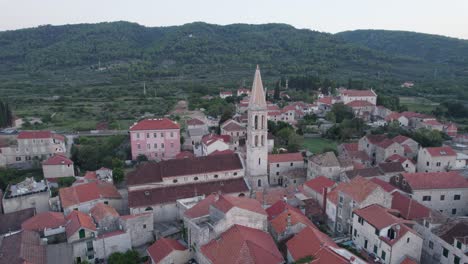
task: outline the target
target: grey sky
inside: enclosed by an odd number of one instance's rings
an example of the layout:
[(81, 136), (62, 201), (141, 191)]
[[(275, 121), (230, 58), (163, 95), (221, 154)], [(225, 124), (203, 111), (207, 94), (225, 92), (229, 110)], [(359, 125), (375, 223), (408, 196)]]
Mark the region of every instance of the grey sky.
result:
[(217, 0), (170, 0), (166, 1), (150, 0), (0, 0), (0, 30), (16, 29), (46, 24), (60, 25), (65, 24), (88, 23), (123, 20), (134, 22), (147, 26), (160, 26), (177, 25), (197, 21), (201, 21), (218, 24), (249, 23), (255, 24), (273, 22), (290, 24), (298, 28), (304, 28), (333, 33), (347, 30), (360, 29), (382, 29), (405, 30), (436, 34), (468, 39), (468, 0), (322, 0), (233, 0), (227, 1)]

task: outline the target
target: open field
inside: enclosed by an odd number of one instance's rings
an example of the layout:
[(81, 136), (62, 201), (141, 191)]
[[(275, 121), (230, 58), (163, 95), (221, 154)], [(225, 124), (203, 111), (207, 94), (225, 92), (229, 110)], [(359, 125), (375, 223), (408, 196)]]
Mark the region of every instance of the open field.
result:
[(431, 100), (421, 97), (400, 97), (400, 104), (408, 107), (408, 110), (411, 111), (425, 113), (430, 113), (440, 104), (438, 103), (432, 102)]
[(327, 149), (331, 149), (336, 150), (337, 146), (337, 142), (322, 138), (305, 138), (304, 141), (303, 146), (313, 153), (318, 153), (322, 152)]

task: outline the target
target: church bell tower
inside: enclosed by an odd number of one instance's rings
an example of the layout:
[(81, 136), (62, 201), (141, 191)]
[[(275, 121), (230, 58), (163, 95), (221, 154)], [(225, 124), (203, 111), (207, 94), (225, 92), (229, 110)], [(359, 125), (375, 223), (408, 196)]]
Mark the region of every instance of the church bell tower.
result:
[(251, 187), (255, 189), (268, 186), (267, 168), (268, 164), (267, 127), (267, 106), (265, 93), (262, 82), (259, 66), (257, 64), (257, 68), (254, 77), (248, 109), (247, 141), (246, 144), (246, 173)]

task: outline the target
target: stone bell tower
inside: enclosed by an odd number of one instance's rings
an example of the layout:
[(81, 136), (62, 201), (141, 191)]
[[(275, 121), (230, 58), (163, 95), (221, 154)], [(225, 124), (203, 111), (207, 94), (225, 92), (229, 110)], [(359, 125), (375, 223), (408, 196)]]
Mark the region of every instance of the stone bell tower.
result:
[(246, 144), (246, 174), (252, 188), (259, 188), (268, 186), (267, 168), (268, 164), (267, 127), (267, 106), (265, 93), (263, 86), (259, 67), (257, 67), (254, 78), (248, 109), (247, 141)]

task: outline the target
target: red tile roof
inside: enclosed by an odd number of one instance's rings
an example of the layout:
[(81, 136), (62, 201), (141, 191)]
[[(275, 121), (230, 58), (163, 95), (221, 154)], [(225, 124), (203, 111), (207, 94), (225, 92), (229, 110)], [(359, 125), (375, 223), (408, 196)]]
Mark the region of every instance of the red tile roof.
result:
[(320, 98), (317, 100), (317, 104), (318, 103), (329, 105), (332, 105), (333, 98), (331, 97), (322, 97), (324, 98)]
[(353, 108), (364, 107), (374, 106), (373, 104), (367, 101), (363, 100), (354, 100), (356, 101), (352, 101), (346, 104), (348, 106)]
[(355, 214), (363, 218), (367, 222), (379, 230), (392, 225), (403, 222), (402, 220), (388, 212), (388, 209), (380, 205), (376, 204), (373, 204), (366, 207), (360, 209), (354, 210), (354, 214)]
[(201, 247), (202, 254), (213, 264), (267, 264), (284, 263), (284, 260), (275, 243), (269, 234), (260, 230), (255, 229), (238, 225), (235, 225), (226, 231), (218, 238), (211, 241), (207, 244)]
[[(414, 164), (414, 161), (410, 159), (397, 154), (394, 154), (389, 157), (388, 157), (386, 161), (391, 162), (398, 162), (402, 163), (406, 161), (407, 160), (408, 160), (412, 163)], [(406, 144), (405, 146), (407, 146)]]
[(464, 188), (468, 188), (468, 180), (466, 179), (456, 171), (452, 171), (450, 172), (430, 172), (406, 173), (402, 173), (402, 175), (413, 190), (434, 189), (445, 189)]
[(227, 150), (221, 150), (223, 151), (216, 150), (213, 152), (209, 154), (209, 156), (218, 155), (224, 155), (228, 154), (230, 155), (235, 153), (235, 152), (229, 149), (225, 149)]
[(333, 187), (336, 183), (336, 182), (326, 177), (322, 176), (319, 176), (315, 178), (304, 183), (304, 185), (312, 189), (316, 192), (320, 194), (322, 193), (324, 187), (325, 188), (329, 188)]
[(376, 145), (382, 148), (386, 149), (394, 144), (399, 144), (390, 139), (384, 139), (383, 141), (376, 143)]
[(391, 208), (399, 211), (402, 217), (409, 220), (415, 220), (420, 219), (431, 216), (431, 209), (430, 209), (416, 201), (417, 200), (412, 199), (405, 195), (399, 192), (393, 193), (392, 202)]
[(296, 261), (300, 259), (311, 255), (314, 259), (314, 264), (318, 259), (319, 263), (327, 264), (342, 263), (350, 263), (345, 261), (341, 261), (323, 262), (323, 259), (317, 258), (316, 254), (318, 253), (321, 248), (333, 247), (337, 247), (336, 243), (329, 237), (325, 234), (321, 232), (315, 227), (309, 226), (302, 230), (296, 235), (286, 243), (287, 248), (292, 257)]
[(125, 231), (119, 230), (115, 230), (117, 231), (108, 232), (98, 235), (98, 239), (100, 239), (116, 236), (121, 235), (126, 233)]
[(161, 182), (164, 177), (173, 177), (218, 172), (238, 170), (242, 169), (242, 164), (237, 154), (227, 155), (220, 155), (197, 157), (190, 159), (179, 159), (167, 160), (156, 163), (157, 162), (148, 162), (141, 165), (133, 172), (129, 173), (127, 181), (128, 186), (157, 182)]
[(409, 257), (407, 257), (401, 262), (399, 263), (401, 264), (419, 264), (419, 262)]
[(179, 129), (180, 127), (178, 124), (167, 118), (162, 118), (160, 119), (148, 119), (142, 120), (135, 124), (130, 127), (130, 131), (145, 130), (156, 130), (175, 129)]
[(85, 175), (84, 176), (85, 179), (90, 180), (97, 180), (97, 176), (96, 171), (86, 171)]
[(92, 209), (91, 207), (90, 213), (93, 218), (96, 222), (99, 222), (105, 218), (110, 216), (113, 217), (118, 217), (120, 216), (118, 212), (112, 207), (103, 203), (97, 203)]
[(378, 185), (369, 180), (366, 179), (360, 176), (357, 176), (348, 183), (343, 182), (339, 184), (329, 193), (327, 197), (332, 203), (336, 204), (338, 200), (338, 195), (340, 191), (350, 196), (354, 200), (359, 203), (365, 200), (378, 186)]
[(65, 229), (67, 236), (68, 237), (69, 237), (76, 233), (78, 230), (83, 229), (87, 229), (92, 231), (96, 231), (97, 229), (91, 217), (91, 216), (79, 211), (73, 210), (70, 214), (66, 216), (67, 223), (66, 224)]
[(450, 147), (449, 146), (446, 146), (442, 147), (428, 147), (424, 149), (433, 157), (451, 156), (455, 156), (457, 155), (455, 151)]
[(175, 156), (175, 159), (193, 158), (196, 156), (191, 152), (187, 151), (183, 151), (179, 153)]
[(341, 95), (344, 95), (354, 97), (370, 97), (377, 96), (375, 92), (372, 90), (359, 90), (345, 89), (340, 92)]
[(378, 164), (379, 169), (384, 173), (394, 173), (405, 172), (405, 170), (402, 165), (401, 162), (384, 162), (386, 163), (382, 163)]
[(172, 202), (174, 202), (179, 199), (188, 198), (201, 195), (209, 195), (213, 193), (217, 193), (219, 191), (224, 194), (239, 193), (246, 193), (249, 191), (248, 187), (243, 178), (235, 178), (237, 179), (222, 180), (207, 182), (202, 182), (194, 184), (189, 184), (146, 190), (130, 191), (128, 195), (129, 207), (144, 207)]
[(436, 120), (430, 119), (432, 120), (427, 120), (423, 121), (423, 123), (431, 126), (442, 126), (442, 124)]
[(217, 198), (217, 194), (212, 194), (204, 198), (203, 200), (202, 200), (192, 207), (184, 212), (184, 216), (188, 217), (189, 218), (198, 218), (204, 216), (209, 215), (209, 210), (210, 206), (214, 203)]
[(41, 164), (45, 165), (73, 165), (73, 161), (72, 161), (63, 155), (60, 154), (56, 154), (46, 160)]
[(387, 137), (385, 134), (380, 134), (374, 135), (370, 134), (372, 135), (367, 135), (365, 136), (370, 143), (375, 144), (376, 144), (388, 138)]
[(400, 144), (402, 144), (406, 141), (408, 140), (412, 140), (411, 138), (401, 135), (397, 135), (399, 136), (394, 137), (392, 140)]
[(343, 143), (342, 145), (344, 150), (349, 151), (347, 152), (352, 151), (358, 151), (359, 149), (358, 150), (359, 146), (359, 145), (356, 141), (356, 143)]
[(225, 213), (227, 213), (232, 209), (237, 207), (238, 208), (253, 212), (264, 215), (267, 215), (266, 211), (263, 208), (261, 204), (257, 200), (249, 198), (243, 197), (237, 197), (225, 195), (220, 195), (218, 200), (217, 200), (213, 203), (213, 207), (214, 207)]
[(313, 226), (312, 222), (300, 211), (298, 210), (291, 210), (287, 209), (275, 217), (271, 220), (270, 219), (270, 224), (272, 228), (277, 234), (281, 234), (287, 230), (288, 226), (288, 218), (290, 219), (291, 225), (292, 226), (301, 223), (306, 226)]
[(232, 120), (227, 120), (229, 121), (224, 122), (221, 127), (223, 130), (230, 131), (241, 131), (246, 129), (246, 128), (240, 125), (236, 122)]
[(36, 215), (31, 218), (30, 218), (22, 223), (21, 227), (23, 230), (38, 231), (42, 231), (45, 229), (52, 229), (57, 228), (61, 226), (65, 226), (66, 221), (63, 213), (55, 212), (44, 212)]
[(299, 213), (301, 213), (301, 211), (297, 208), (293, 207), (283, 200), (279, 200), (272, 205), (266, 209), (266, 211), (268, 215), (268, 220), (272, 220), (285, 211), (295, 211)]
[(121, 199), (122, 197), (113, 184), (100, 182), (91, 182), (89, 183), (83, 184), (65, 188), (61, 188), (59, 191), (59, 195), (62, 207), (66, 208), (71, 206), (90, 201), (100, 199)]
[(201, 119), (194, 118), (193, 119), (187, 120), (186, 123), (188, 125), (203, 125), (206, 123), (200, 120)]
[(0, 246), (0, 263), (17, 264), (47, 264), (47, 258), (46, 247), (43, 245), (41, 245), (41, 239), (39, 233), (32, 231), (25, 230), (21, 232), (13, 234), (9, 236), (4, 237), (1, 245)]
[(294, 153), (274, 154), (269, 154), (268, 157), (268, 162), (271, 163), (290, 162), (299, 161), (303, 161), (304, 159), (304, 158), (300, 152), (296, 152), (298, 153)]
[(64, 141), (64, 137), (62, 135), (56, 134), (50, 131), (22, 131), (18, 133), (17, 139), (41, 139), (52, 138)]
[(188, 249), (178, 241), (174, 239), (166, 238), (161, 238), (151, 245), (147, 250), (148, 254), (154, 263), (159, 263), (166, 257), (174, 251), (184, 251)]
[(387, 192), (390, 193), (397, 189), (397, 188), (389, 183), (378, 178), (373, 178), (369, 180), (378, 185)]
[(217, 141), (221, 141), (227, 143), (229, 143), (230, 139), (230, 136), (228, 135), (223, 135), (209, 134), (204, 136), (203, 135), (201, 142), (202, 140), (202, 143), (208, 146), (216, 142)]

